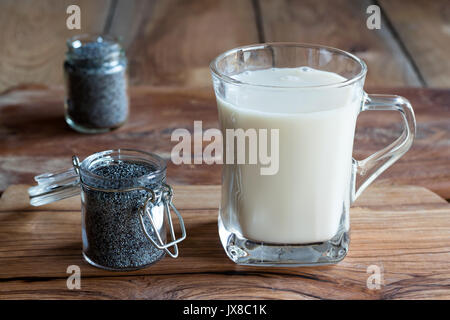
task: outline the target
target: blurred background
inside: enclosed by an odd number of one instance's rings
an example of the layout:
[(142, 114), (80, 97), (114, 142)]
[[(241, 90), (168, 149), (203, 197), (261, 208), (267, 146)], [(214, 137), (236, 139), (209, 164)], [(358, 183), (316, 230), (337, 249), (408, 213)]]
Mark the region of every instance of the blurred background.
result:
[[(279, 41), (293, 41), (328, 45), (352, 52), (365, 60), (369, 68), (366, 86), (394, 86), (435, 87), (446, 88), (450, 86), (450, 0), (280, 0), (99, 0), (38, 0), (0, 0), (0, 92), (25, 84), (48, 85), (62, 85), (63, 76), (62, 65), (66, 48), (65, 39), (78, 33), (109, 33), (121, 37), (128, 53), (130, 85), (180, 86), (191, 87), (210, 86), (208, 64), (218, 54), (233, 47), (260, 42)], [(66, 26), (66, 9), (71, 3), (81, 7), (81, 30), (69, 30)], [(375, 4), (381, 8), (381, 28), (370, 30), (367, 26), (367, 20), (371, 14), (366, 11), (369, 6)]]

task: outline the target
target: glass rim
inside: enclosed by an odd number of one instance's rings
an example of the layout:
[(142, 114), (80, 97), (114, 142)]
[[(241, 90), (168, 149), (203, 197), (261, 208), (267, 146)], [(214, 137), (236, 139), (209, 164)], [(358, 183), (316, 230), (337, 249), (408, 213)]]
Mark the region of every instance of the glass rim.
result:
[[(328, 46), (314, 44), (291, 42), (267, 42), (265, 43), (260, 43), (237, 47), (226, 51), (214, 58), (209, 65), (212, 75), (228, 83), (236, 85), (243, 85), (262, 88), (283, 89), (307, 89), (322, 88), (343, 87), (354, 83), (365, 77), (367, 70), (367, 65), (362, 59), (346, 51), (336, 48)], [(315, 85), (309, 86), (305, 85), (293, 86), (281, 86), (258, 84), (237, 80), (219, 71), (217, 67), (218, 61), (231, 54), (241, 51), (251, 51), (257, 49), (263, 49), (269, 47), (294, 47), (308, 49), (325, 49), (331, 52), (345, 56), (356, 62), (361, 68), (360, 72), (354, 76), (346, 80), (334, 83), (321, 85)]]
[(120, 155), (121, 154), (126, 155), (133, 156), (133, 153), (136, 156), (140, 155), (148, 158), (147, 159), (141, 158), (139, 160), (147, 160), (145, 161), (155, 160), (156, 166), (157, 166), (156, 170), (144, 175), (137, 177), (124, 178), (120, 180), (128, 181), (132, 181), (153, 180), (159, 178), (163, 178), (167, 168), (167, 165), (165, 160), (156, 154), (147, 152), (141, 150), (121, 148), (122, 149), (113, 149), (97, 152), (90, 155), (85, 158), (80, 164), (79, 168), (82, 173), (88, 177), (102, 180), (106, 180), (111, 179), (94, 173), (87, 167), (93, 162), (98, 159), (105, 158), (108, 156)]
[[(71, 37), (66, 40), (67, 48), (66, 55), (66, 62), (71, 61), (76, 63), (78, 67), (98, 67), (108, 63), (112, 66), (115, 66), (119, 60), (125, 58), (125, 51), (121, 44), (120, 38), (111, 34), (91, 33), (83, 33)], [(101, 51), (87, 55), (80, 49), (90, 43), (104, 43), (108, 43), (107, 50)]]
[(121, 45), (121, 41), (120, 37), (111, 34), (105, 33), (81, 33), (71, 37), (66, 40), (66, 45), (71, 51), (80, 47), (74, 45), (79, 42), (81, 46), (89, 42), (99, 42), (108, 41), (114, 46), (120, 49)]

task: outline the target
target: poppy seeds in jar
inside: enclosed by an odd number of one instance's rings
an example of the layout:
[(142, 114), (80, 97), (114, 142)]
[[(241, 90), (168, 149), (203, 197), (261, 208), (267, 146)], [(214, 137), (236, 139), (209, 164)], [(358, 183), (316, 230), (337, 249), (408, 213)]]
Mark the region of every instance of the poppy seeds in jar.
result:
[(68, 50), (64, 64), (66, 88), (65, 112), (66, 122), (75, 130), (85, 133), (91, 133), (106, 132), (121, 126), (127, 120), (129, 112), (129, 105), (127, 91), (127, 62), (124, 51), (117, 41), (107, 36), (95, 36), (83, 35), (74, 37), (68, 40)]

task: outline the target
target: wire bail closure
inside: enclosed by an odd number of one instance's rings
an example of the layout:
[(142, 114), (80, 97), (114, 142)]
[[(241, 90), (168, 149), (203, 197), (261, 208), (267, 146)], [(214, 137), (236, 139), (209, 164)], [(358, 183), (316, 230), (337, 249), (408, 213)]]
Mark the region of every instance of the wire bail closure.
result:
[(79, 158), (75, 155), (73, 155), (72, 158), (72, 164), (76, 173), (79, 175), (80, 175), (80, 163)]
[[(168, 243), (164, 243), (163, 238), (160, 234), (151, 213), (151, 209), (157, 205), (159, 201), (153, 189), (140, 186), (118, 190), (111, 190), (98, 188), (85, 185), (82, 181), (80, 176), (80, 183), (89, 188), (97, 191), (108, 192), (125, 192), (139, 190), (143, 190), (149, 193), (149, 195), (146, 199), (139, 215), (141, 226), (145, 235), (157, 249), (163, 250), (173, 258), (177, 258), (179, 253), (177, 244), (186, 238), (186, 232), (183, 218), (172, 202), (173, 196), (173, 188), (169, 185), (165, 183), (162, 184), (163, 188), (161, 197), (164, 207), (164, 211), (167, 216), (172, 241)], [(174, 211), (179, 221), (181, 232), (181, 237), (177, 239), (176, 237), (170, 208)], [(144, 218), (145, 214), (148, 217), (158, 241), (158, 242), (155, 241), (147, 230), (144, 223)], [(72, 158), (72, 163), (75, 171), (79, 176), (80, 166), (80, 162), (78, 157), (74, 155)], [(174, 248), (173, 253), (168, 249), (173, 246)]]
[[(145, 202), (140, 215), (140, 220), (142, 228), (146, 236), (152, 243), (156, 247), (161, 250), (163, 250), (173, 258), (178, 258), (178, 248), (177, 244), (186, 238), (186, 231), (182, 217), (172, 202), (173, 195), (173, 191), (172, 187), (164, 183), (163, 184), (164, 189), (161, 198), (164, 205), (164, 210), (167, 216), (172, 241), (165, 244), (161, 236), (158, 231), (152, 216), (151, 214), (151, 210), (157, 203), (157, 198), (153, 190), (146, 188), (150, 193)], [(172, 208), (178, 218), (181, 230), (181, 237), (177, 239), (175, 233), (170, 208)], [(155, 232), (159, 243), (158, 243), (151, 237), (144, 224), (144, 215), (147, 215)], [(174, 248), (173, 253), (168, 249), (173, 246)]]

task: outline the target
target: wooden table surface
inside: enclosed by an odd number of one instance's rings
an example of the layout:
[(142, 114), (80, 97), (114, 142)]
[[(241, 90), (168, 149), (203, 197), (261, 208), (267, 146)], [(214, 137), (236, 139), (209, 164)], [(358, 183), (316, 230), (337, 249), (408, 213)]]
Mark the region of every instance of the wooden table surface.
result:
[[(79, 134), (68, 128), (63, 117), (63, 100), (64, 92), (62, 88), (48, 89), (30, 89), (16, 90), (0, 96), (0, 133), (3, 137), (0, 141), (0, 191), (12, 184), (31, 182), (34, 175), (48, 171), (63, 169), (68, 166), (72, 155), (78, 155), (81, 159), (97, 151), (119, 148), (135, 148), (157, 153), (168, 161), (168, 182), (175, 184), (220, 184), (220, 165), (174, 165), (170, 160), (170, 152), (179, 141), (171, 141), (171, 132), (178, 128), (185, 128), (193, 132), (194, 121), (201, 120), (203, 129), (218, 128), (217, 108), (212, 88), (205, 89), (143, 86), (130, 89), (131, 105), (131, 113), (129, 121), (124, 127), (106, 134), (90, 135)], [(415, 110), (418, 128), (416, 139), (411, 149), (399, 161), (380, 176), (378, 180), (401, 184), (406, 184), (426, 187), (446, 199), (450, 199), (450, 90), (409, 88), (368, 88), (367, 91), (373, 93), (392, 93), (401, 95), (410, 100)], [(387, 112), (365, 112), (360, 114), (357, 124), (354, 155), (355, 159), (361, 159), (381, 149), (396, 139), (401, 131), (399, 114)]]
[[(262, 268), (237, 266), (227, 258), (218, 240), (217, 220), (220, 174), (220, 165), (174, 165), (169, 161), (168, 172), (168, 182), (175, 186), (176, 201), (186, 221), (188, 239), (180, 245), (180, 259), (166, 258), (155, 265), (137, 272), (125, 273), (108, 272), (87, 265), (82, 259), (81, 252), (79, 199), (71, 199), (43, 207), (29, 207), (26, 189), (35, 174), (71, 166), (71, 155), (76, 154), (82, 158), (96, 151), (114, 148), (135, 148), (158, 153), (170, 161), (170, 150), (177, 143), (170, 141), (171, 132), (178, 127), (193, 130), (193, 120), (203, 120), (203, 130), (219, 127), (212, 89), (140, 87), (131, 89), (131, 118), (125, 126), (110, 133), (95, 135), (81, 135), (68, 128), (63, 119), (63, 89), (26, 89), (12, 91), (0, 97), (0, 126), (3, 138), (0, 142), (0, 187), (4, 192), (0, 201), (0, 241), (3, 245), (0, 251), (0, 299), (34, 298), (45, 299), (239, 299), (243, 298), (298, 299), (334, 298), (339, 299), (450, 299), (450, 205), (444, 198), (450, 196), (450, 107), (450, 90), (432, 89), (390, 88), (368, 89), (369, 92), (385, 92), (401, 94), (411, 101), (415, 109), (418, 122), (417, 139), (409, 152), (377, 179), (378, 184), (367, 190), (351, 210), (352, 240), (348, 257), (338, 265), (318, 268)], [(399, 119), (393, 113), (363, 113), (358, 121), (355, 154), (358, 158), (367, 156), (391, 142), (400, 132)], [(68, 290), (66, 268), (74, 264), (81, 268), (82, 290)], [(367, 268), (373, 265), (382, 269), (383, 282), (379, 290), (369, 290), (366, 284), (368, 277)]]
[[(183, 215), (188, 236), (179, 246), (180, 256), (176, 260), (167, 257), (150, 267), (132, 272), (111, 272), (92, 267), (83, 260), (81, 253), (81, 233), (80, 198), (76, 197), (41, 207), (31, 207), (28, 202), (27, 185), (13, 185), (5, 191), (0, 201), (0, 299), (260, 299), (450, 299), (450, 280), (448, 276), (450, 265), (450, 205), (437, 195), (422, 187), (375, 184), (367, 189), (351, 209), (351, 241), (347, 257), (337, 265), (317, 267), (289, 268), (238, 266), (228, 259), (219, 241), (217, 227), (217, 214), (220, 195), (220, 186), (174, 186), (175, 204)], [(81, 289), (69, 290), (66, 284), (68, 277), (67, 270), (69, 266), (78, 266), (81, 274)], [(374, 271), (378, 271), (377, 282), (369, 280)], [(368, 282), (379, 287), (367, 286)]]
[[(4, 191), (0, 203), (0, 242), (7, 244), (0, 251), (0, 298), (369, 298), (450, 298), (449, 268), (450, 236), (448, 221), (450, 193), (450, 5), (449, 0), (362, 0), (214, 0), (160, 0), (156, 1), (134, 0), (42, 0), (31, 4), (26, 1), (4, 0), (0, 2), (0, 40), (4, 45), (0, 47), (0, 129), (0, 192)], [(80, 260), (79, 217), (75, 202), (70, 203), (70, 212), (32, 211), (27, 207), (10, 206), (24, 188), (15, 185), (32, 183), (32, 177), (38, 173), (68, 167), (73, 154), (84, 157), (96, 151), (114, 148), (136, 148), (158, 153), (168, 160), (174, 143), (170, 141), (171, 132), (178, 127), (193, 130), (193, 120), (203, 120), (203, 129), (218, 128), (217, 115), (208, 67), (209, 62), (218, 54), (233, 47), (267, 41), (291, 41), (324, 44), (350, 51), (365, 60), (369, 69), (366, 84), (368, 93), (394, 93), (407, 97), (413, 105), (418, 123), (417, 138), (410, 151), (376, 180), (380, 185), (368, 190), (352, 212), (353, 238), (349, 257), (336, 267), (280, 269), (263, 269), (239, 267), (228, 261), (218, 243), (215, 225), (217, 207), (194, 207), (184, 201), (191, 237), (183, 246), (184, 258), (172, 261), (167, 258), (152, 268), (129, 274), (108, 273), (91, 267)], [(66, 39), (81, 32), (65, 28), (66, 9), (69, 4), (79, 4), (82, 16), (82, 32), (105, 32), (121, 36), (129, 61), (131, 116), (125, 127), (107, 134), (81, 135), (68, 128), (63, 119), (62, 65)], [(358, 118), (354, 155), (358, 160), (388, 145), (400, 132), (399, 116), (389, 113), (367, 113)], [(220, 165), (174, 165), (169, 162), (168, 181), (179, 188), (199, 188), (214, 197), (214, 189), (220, 182)], [(83, 291), (68, 291), (65, 286), (67, 264), (80, 264), (85, 278)], [(382, 264), (385, 274), (385, 283), (381, 290), (370, 291), (365, 285), (367, 265)], [(369, 30), (366, 26), (368, 6), (374, 4), (382, 8), (381, 30)], [(200, 241), (212, 241), (205, 249), (205, 260), (194, 250)], [(179, 266), (199, 260), (199, 269), (180, 271)], [(367, 229), (366, 223), (380, 223), (389, 230)], [(391, 225), (390, 215), (398, 225)], [(376, 214), (373, 219), (366, 212)]]

